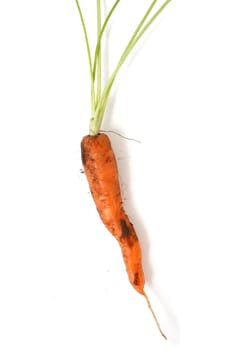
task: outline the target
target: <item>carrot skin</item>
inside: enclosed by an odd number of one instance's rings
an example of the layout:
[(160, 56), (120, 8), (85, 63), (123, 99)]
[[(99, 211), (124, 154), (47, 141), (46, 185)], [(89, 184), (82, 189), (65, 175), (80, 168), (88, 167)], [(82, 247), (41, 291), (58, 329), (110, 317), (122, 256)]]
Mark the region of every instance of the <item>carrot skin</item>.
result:
[(144, 296), (159, 330), (162, 336), (167, 339), (163, 332), (152, 308), (148, 297), (144, 290), (145, 280), (142, 265), (142, 256), (139, 241), (133, 226), (124, 210), (123, 206), (118, 175), (118, 171), (115, 157), (108, 136), (104, 134), (99, 134), (95, 136), (85, 135), (81, 142), (81, 152), (84, 169), (89, 185), (91, 193), (102, 221), (106, 227), (117, 240), (120, 245), (129, 280), (136, 291)]
[(82, 161), (92, 196), (101, 219), (106, 227), (117, 240), (120, 245), (129, 280), (137, 292), (144, 295), (144, 288), (145, 280), (142, 265), (142, 256), (139, 241), (134, 228), (127, 215), (123, 207), (116, 160), (108, 136), (104, 134), (99, 134), (95, 136), (86, 135), (81, 142), (81, 149)]

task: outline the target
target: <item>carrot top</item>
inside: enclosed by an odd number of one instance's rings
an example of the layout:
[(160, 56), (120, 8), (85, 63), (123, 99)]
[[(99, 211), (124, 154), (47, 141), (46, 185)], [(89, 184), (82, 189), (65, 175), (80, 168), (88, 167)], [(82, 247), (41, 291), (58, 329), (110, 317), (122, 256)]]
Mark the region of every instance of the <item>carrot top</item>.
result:
[[(102, 24), (101, 11), (101, 0), (96, 0), (97, 31), (97, 37), (94, 55), (92, 57), (90, 48), (89, 39), (85, 22), (79, 1), (75, 0), (76, 2), (83, 30), (87, 51), (90, 75), (91, 87), (91, 116), (89, 128), (89, 134), (94, 136), (98, 134), (102, 123), (111, 89), (121, 67), (130, 53), (142, 36), (158, 16), (172, 0), (165, 0), (153, 16), (151, 13), (157, 1), (158, 0), (153, 0), (136, 28), (118, 61), (117, 65), (108, 79), (104, 87), (102, 89), (102, 59), (101, 46), (103, 34), (107, 26), (112, 15), (120, 1), (121, 0), (116, 0)], [(151, 18), (148, 18), (151, 14)]]

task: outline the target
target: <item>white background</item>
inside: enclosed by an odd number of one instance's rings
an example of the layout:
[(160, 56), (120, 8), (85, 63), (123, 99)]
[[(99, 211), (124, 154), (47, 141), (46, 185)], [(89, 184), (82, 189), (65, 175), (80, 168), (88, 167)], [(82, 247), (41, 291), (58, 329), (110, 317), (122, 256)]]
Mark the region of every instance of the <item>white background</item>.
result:
[[(75, 0), (10, 1), (0, 2), (0, 346), (1, 350), (134, 349), (232, 349), (233, 286), (232, 279), (233, 187), (232, 142), (232, 107), (233, 69), (232, 37), (233, 29), (231, 1), (173, 1), (152, 28), (124, 66), (113, 90), (103, 127), (140, 141), (128, 141), (110, 133), (118, 162), (125, 206), (136, 228), (141, 242), (148, 294), (163, 328), (169, 338), (169, 342), (165, 342), (158, 332), (144, 299), (133, 290), (128, 281), (118, 245), (101, 223), (91, 198), (85, 177), (81, 172), (80, 140), (88, 131), (90, 112), (88, 65), (83, 37)], [(121, 1), (105, 40), (108, 51), (105, 55), (104, 77), (110, 73), (131, 33), (150, 1)], [(95, 38), (95, 0), (81, 1), (92, 42)]]

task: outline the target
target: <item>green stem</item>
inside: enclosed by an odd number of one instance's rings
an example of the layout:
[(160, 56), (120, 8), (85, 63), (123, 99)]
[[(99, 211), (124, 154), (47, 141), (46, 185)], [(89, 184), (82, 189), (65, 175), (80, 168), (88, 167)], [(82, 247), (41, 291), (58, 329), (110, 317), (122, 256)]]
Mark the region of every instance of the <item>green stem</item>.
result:
[(101, 40), (104, 32), (111, 16), (113, 13), (117, 5), (119, 4), (120, 0), (117, 0), (112, 7), (107, 16), (104, 22), (98, 37), (98, 40), (96, 46), (94, 57), (93, 72), (93, 76), (95, 80), (96, 69), (97, 63), (97, 58), (98, 56), (101, 43)]
[(165, 8), (169, 4), (170, 0), (165, 1), (164, 3), (155, 14), (148, 22), (143, 28), (143, 26), (155, 4), (157, 0), (154, 0), (146, 12), (136, 29), (128, 43), (117, 65), (109, 79), (105, 87), (95, 113), (95, 115), (90, 122), (90, 135), (96, 135), (99, 131), (103, 118), (109, 96), (112, 86), (119, 71), (126, 59), (129, 54), (135, 46), (138, 41), (157, 17)]
[(145, 26), (141, 30), (139, 34), (135, 37), (132, 48), (130, 48), (130, 50), (127, 55), (128, 55), (133, 47), (134, 47), (141, 37), (149, 27), (164, 9), (172, 0), (166, 0), (164, 3), (152, 17)]
[[(95, 109), (98, 104), (101, 96), (101, 59), (102, 61), (101, 54), (101, 43), (100, 43), (98, 52), (97, 57), (97, 83), (96, 94)], [(101, 29), (101, 7), (100, 0), (97, 0), (97, 42), (100, 35)], [(94, 75), (93, 73), (93, 77), (94, 79)]]
[(92, 67), (92, 61), (90, 47), (89, 43), (88, 36), (85, 23), (80, 5), (78, 0), (75, 0), (78, 10), (82, 26), (84, 34), (85, 42), (87, 51), (89, 66), (90, 75), (91, 83), (91, 100), (92, 112), (92, 116), (93, 116), (95, 112), (94, 108), (95, 104), (95, 94), (94, 81), (94, 77)]

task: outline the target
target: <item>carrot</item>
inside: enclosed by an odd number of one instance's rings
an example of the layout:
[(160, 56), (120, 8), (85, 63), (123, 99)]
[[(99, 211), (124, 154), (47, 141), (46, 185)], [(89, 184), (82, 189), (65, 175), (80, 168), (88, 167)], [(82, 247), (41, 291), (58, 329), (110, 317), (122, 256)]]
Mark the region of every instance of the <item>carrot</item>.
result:
[(122, 253), (128, 276), (130, 282), (137, 292), (143, 295), (146, 299), (150, 309), (161, 333), (166, 340), (166, 336), (162, 331), (157, 319), (151, 306), (148, 298), (144, 290), (145, 281), (142, 263), (142, 256), (139, 241), (134, 228), (127, 215), (123, 207), (118, 176), (118, 171), (115, 157), (108, 136), (101, 133), (95, 136), (86, 135), (81, 142), (81, 152), (84, 169), (89, 185), (91, 193), (102, 221), (107, 228), (117, 240), (121, 248)]
[(108, 136), (100, 133), (101, 126), (111, 90), (115, 80), (123, 64), (135, 46), (154, 21), (172, 0), (164, 0), (164, 2), (153, 15), (149, 18), (155, 6), (157, 0), (153, 0), (132, 35), (112, 73), (102, 88), (102, 39), (110, 19), (119, 4), (120, 0), (116, 0), (102, 23), (101, 0), (96, 0), (97, 28), (97, 39), (94, 54), (92, 57), (91, 52), (88, 34), (79, 0), (75, 0), (76, 2), (84, 35), (87, 52), (90, 76), (91, 98), (91, 115), (89, 127), (89, 134), (82, 139), (81, 144), (81, 150), (83, 166), (96, 207), (103, 222), (106, 227), (117, 240), (121, 248), (123, 257), (129, 280), (132, 285), (137, 292), (144, 296), (151, 311), (155, 321), (163, 337), (166, 339), (165, 335), (162, 331), (151, 305), (147, 295), (144, 290), (145, 280), (142, 265), (142, 261), (140, 244), (134, 228), (124, 210), (121, 197), (117, 166), (114, 154)]

